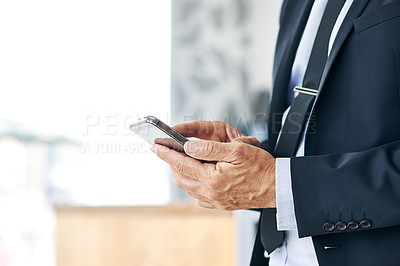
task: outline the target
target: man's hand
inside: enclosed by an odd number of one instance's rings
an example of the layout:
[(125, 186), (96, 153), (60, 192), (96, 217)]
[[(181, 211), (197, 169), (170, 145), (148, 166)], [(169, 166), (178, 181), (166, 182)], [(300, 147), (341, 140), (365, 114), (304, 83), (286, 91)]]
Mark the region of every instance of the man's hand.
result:
[(195, 137), (200, 139), (209, 140), (220, 142), (238, 142), (245, 143), (256, 146), (260, 147), (260, 142), (254, 137), (250, 136), (246, 136), (236, 128), (226, 122), (222, 121), (191, 121), (174, 126), (173, 129), (177, 131), (181, 134), (186, 137)]
[[(232, 127), (225, 127), (223, 131), (218, 123), (212, 127), (213, 130), (206, 132), (200, 129), (189, 134), (190, 126), (185, 132), (180, 125), (173, 128), (187, 136), (194, 136), (211, 139), (215, 141), (190, 141), (184, 144), (185, 151), (190, 157), (160, 145), (153, 145), (152, 149), (158, 156), (169, 164), (173, 176), (178, 186), (197, 199), (200, 206), (225, 210), (232, 210), (254, 208), (276, 207), (275, 182), (275, 159), (267, 152), (255, 146), (258, 142), (248, 138)], [(216, 164), (199, 162), (198, 160), (217, 161)], [(226, 141), (232, 143), (224, 143), (220, 141)]]

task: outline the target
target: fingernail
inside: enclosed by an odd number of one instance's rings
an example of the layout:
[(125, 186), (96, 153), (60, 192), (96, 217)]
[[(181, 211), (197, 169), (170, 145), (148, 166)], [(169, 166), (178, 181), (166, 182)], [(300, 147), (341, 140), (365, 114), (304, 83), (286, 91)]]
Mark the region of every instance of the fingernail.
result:
[(190, 141), (188, 142), (184, 145), (188, 148), (184, 149), (186, 150), (186, 152), (190, 153), (194, 153), (196, 152), (196, 148), (197, 144), (195, 141)]

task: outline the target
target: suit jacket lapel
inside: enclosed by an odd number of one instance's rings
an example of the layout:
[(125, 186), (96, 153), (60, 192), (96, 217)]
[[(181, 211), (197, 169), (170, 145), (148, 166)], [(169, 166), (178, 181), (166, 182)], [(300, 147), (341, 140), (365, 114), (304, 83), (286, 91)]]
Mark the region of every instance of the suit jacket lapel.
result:
[(318, 101), (325, 84), (328, 75), (331, 69), (334, 62), (337, 57), (340, 50), (353, 28), (353, 20), (360, 16), (363, 11), (370, 0), (354, 0), (354, 1), (347, 14), (340, 28), (335, 40), (329, 57), (326, 64), (325, 69), (323, 73), (319, 87), (319, 91), (314, 106), (314, 108)]
[(287, 72), (290, 74), (291, 69), (297, 49), (309, 15), (314, 0), (307, 0), (305, 1), (296, 1), (295, 6), (291, 7), (290, 13), (293, 13), (297, 16), (291, 20), (289, 25), (281, 25), (281, 28), (285, 26), (287, 28), (292, 29), (284, 31), (284, 36), (277, 36), (282, 38), (282, 42), (277, 44), (284, 47), (276, 47), (275, 61), (274, 68), (274, 75), (273, 77), (274, 85), (279, 82), (279, 78), (283, 72)]
[(274, 114), (274, 117), (269, 116), (268, 138), (269, 136), (269, 149), (271, 153), (274, 149), (277, 137), (277, 132), (279, 132), (281, 126), (279, 114), (282, 114), (287, 107), (286, 105), (288, 88), (291, 70), (298, 46), (308, 18), (314, 0), (308, 0), (302, 1), (294, 0), (296, 1), (289, 2), (286, 11), (288, 17), (293, 18), (288, 21), (284, 20), (281, 29), (278, 39), (274, 61), (273, 90), (270, 106), (270, 114)]

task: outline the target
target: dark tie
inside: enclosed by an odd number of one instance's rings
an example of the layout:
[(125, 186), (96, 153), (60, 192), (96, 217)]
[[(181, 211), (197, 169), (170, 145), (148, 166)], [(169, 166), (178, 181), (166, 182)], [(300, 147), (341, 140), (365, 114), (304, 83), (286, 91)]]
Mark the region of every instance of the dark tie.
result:
[[(303, 81), (302, 87), (296, 87), (294, 90), (299, 93), (293, 102), (290, 110), (281, 131), (281, 134), (275, 149), (275, 157), (290, 157), (295, 156), (301, 138), (303, 134), (306, 123), (308, 121), (309, 113), (317, 95), (319, 85), (328, 56), (328, 49), (330, 36), (338, 15), (344, 4), (345, 0), (329, 0), (326, 7), (315, 39), (310, 57)], [(265, 250), (270, 253), (282, 244), (284, 240), (284, 231), (277, 231), (276, 212), (274, 207), (269, 209), (263, 209), (261, 215), (259, 223), (259, 231), (261, 242)]]

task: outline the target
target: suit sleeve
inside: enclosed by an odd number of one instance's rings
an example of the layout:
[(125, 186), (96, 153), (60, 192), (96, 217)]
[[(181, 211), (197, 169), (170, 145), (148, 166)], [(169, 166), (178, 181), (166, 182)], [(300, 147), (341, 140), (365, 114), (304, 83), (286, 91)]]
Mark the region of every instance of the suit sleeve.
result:
[[(300, 237), (311, 236), (342, 232), (364, 230), (400, 225), (400, 140), (368, 150), (360, 152), (318, 156), (311, 156), (291, 158), (292, 187), (297, 225)], [(369, 228), (345, 229), (341, 231), (336, 228), (331, 231), (323, 230), (323, 224), (330, 221), (334, 225), (341, 221), (347, 224), (351, 221), (359, 222), (366, 219), (372, 223)]]

